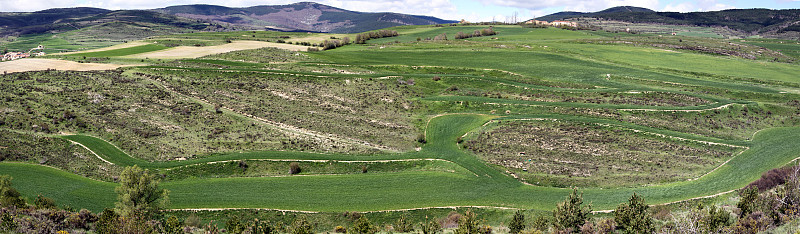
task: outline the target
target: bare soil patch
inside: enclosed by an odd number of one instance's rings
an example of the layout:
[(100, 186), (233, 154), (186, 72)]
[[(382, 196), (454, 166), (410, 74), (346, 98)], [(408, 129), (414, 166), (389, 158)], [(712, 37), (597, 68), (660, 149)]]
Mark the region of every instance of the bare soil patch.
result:
[(255, 49), (267, 47), (271, 47), (295, 51), (306, 51), (308, 47), (304, 46), (278, 43), (255, 41), (234, 41), (234, 42), (222, 45), (201, 47), (185, 46), (179, 46), (174, 48), (126, 56), (123, 57), (134, 58), (178, 59), (185, 58), (196, 58), (209, 55), (241, 50)]
[(49, 59), (43, 59), (29, 58), (27, 59), (23, 59), (5, 62), (0, 63), (0, 72), (7, 73), (46, 70), (48, 69), (82, 71), (105, 70), (112, 70), (127, 65), (89, 63), (80, 63), (72, 61)]

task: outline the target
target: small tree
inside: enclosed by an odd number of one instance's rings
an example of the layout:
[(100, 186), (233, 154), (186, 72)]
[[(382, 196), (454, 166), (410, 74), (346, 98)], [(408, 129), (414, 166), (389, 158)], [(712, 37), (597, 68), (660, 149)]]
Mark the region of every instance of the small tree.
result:
[(520, 209), (516, 211), (512, 219), (509, 223), (509, 225), (510, 233), (514, 234), (519, 233), (525, 229), (525, 216)]
[(553, 213), (554, 219), (553, 221), (555, 226), (560, 229), (566, 229), (579, 230), (580, 228), (585, 222), (588, 216), (591, 212), (591, 204), (583, 207), (582, 193), (578, 193), (577, 189), (574, 189), (566, 198), (563, 202), (559, 203)]
[(615, 211), (615, 220), (617, 227), (625, 233), (653, 233), (655, 230), (652, 218), (647, 211), (648, 207), (643, 198), (634, 193), (627, 203), (620, 204)]
[(168, 201), (168, 191), (158, 187), (159, 182), (156, 177), (147, 170), (142, 169), (137, 166), (134, 166), (125, 168), (120, 176), (120, 181), (119, 185), (115, 190), (118, 195), (118, 201), (116, 204), (116, 209), (122, 217), (129, 217), (140, 214), (144, 215), (148, 215), (152, 212), (158, 211), (167, 205)]
[(378, 232), (378, 228), (373, 225), (365, 216), (361, 216), (358, 220), (355, 221), (352, 228), (350, 229), (352, 233), (363, 234), (373, 234)]
[(710, 233), (718, 233), (719, 229), (730, 224), (730, 213), (721, 208), (722, 207), (718, 208), (713, 206), (708, 209), (708, 215), (703, 218), (703, 222), (706, 226), (707, 231)]
[(737, 204), (737, 207), (740, 211), (739, 217), (745, 217), (753, 212), (755, 202), (758, 197), (758, 192), (756, 186), (749, 186), (740, 192), (740, 200)]

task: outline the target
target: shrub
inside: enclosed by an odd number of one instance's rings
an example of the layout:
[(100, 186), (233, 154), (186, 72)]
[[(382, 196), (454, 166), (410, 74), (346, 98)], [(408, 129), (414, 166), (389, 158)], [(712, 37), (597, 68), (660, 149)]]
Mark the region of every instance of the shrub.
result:
[(484, 225), (480, 227), (479, 227), (477, 231), (477, 233), (482, 234), (491, 234), (493, 231), (492, 227), (488, 225)]
[(10, 207), (14, 206), (17, 207), (22, 208), (26, 206), (26, 202), (21, 196), (21, 195), (16, 189), (12, 187), (12, 183), (11, 181), (13, 178), (7, 175), (2, 175), (0, 178), (0, 205), (4, 207)]
[(202, 224), (202, 222), (198, 216), (191, 214), (193, 215), (189, 215), (184, 221), (187, 226), (193, 227), (200, 228)]
[(378, 228), (373, 225), (364, 215), (357, 220), (355, 222), (351, 228), (351, 233), (364, 234), (373, 234), (378, 232)]
[(703, 222), (706, 226), (707, 231), (711, 233), (717, 233), (719, 230), (721, 228), (728, 225), (730, 221), (730, 213), (721, 208), (711, 207), (708, 212), (709, 212), (707, 216), (703, 218)]
[(367, 165), (362, 165), (361, 167), (361, 171), (362, 173), (366, 173), (368, 172), (368, 168)]
[(266, 221), (261, 221), (255, 220), (253, 224), (252, 223), (251, 232), (249, 233), (256, 234), (266, 234), (279, 233), (276, 229), (270, 222)]
[(393, 227), (394, 231), (398, 232), (402, 232), (406, 233), (414, 231), (413, 224), (411, 224), (405, 215), (403, 215), (394, 223)]
[(178, 234), (183, 233), (183, 222), (182, 222), (175, 216), (170, 216), (164, 223), (163, 227), (163, 231), (164, 233), (173, 234)]
[(442, 227), (438, 221), (434, 220), (429, 220), (426, 216), (426, 220), (420, 223), (421, 232), (424, 234), (434, 234), (438, 233), (442, 231)]
[(521, 210), (517, 210), (519, 211), (516, 211), (512, 219), (509, 223), (509, 225), (510, 233), (514, 234), (519, 233), (523, 230), (525, 229), (525, 217)]
[(625, 233), (651, 233), (655, 231), (652, 219), (650, 215), (647, 211), (648, 207), (643, 198), (634, 193), (627, 203), (620, 204), (616, 209), (614, 219), (619, 228)]
[(311, 223), (306, 220), (308, 219), (304, 216), (299, 216), (299, 217), (295, 219), (292, 223), (290, 227), (290, 233), (293, 234), (313, 234), (313, 227)]
[(786, 182), (786, 178), (798, 168), (796, 167), (786, 167), (782, 168), (773, 169), (762, 174), (762, 176), (757, 180), (749, 184), (747, 187), (753, 186), (757, 187), (759, 192), (762, 192), (773, 188)]
[(605, 234), (610, 233), (614, 233), (616, 229), (616, 224), (613, 219), (602, 219), (597, 223), (595, 232)]
[(424, 133), (422, 133), (418, 135), (416, 141), (420, 143), (424, 144), (428, 141), (426, 141)]
[(40, 196), (39, 194), (34, 202), (35, 207), (38, 209), (56, 209), (57, 207), (54, 200), (50, 198), (46, 197), (45, 197), (40, 194)]
[(334, 230), (335, 233), (347, 233), (347, 229), (345, 227), (341, 226), (336, 226)]
[(234, 233), (238, 234), (242, 233), (245, 229), (245, 227), (241, 222), (236, 216), (231, 216), (226, 222), (225, 226), (228, 233)]
[(434, 81), (438, 81), (441, 80), (441, 77), (439, 76), (435, 76), (431, 79)]
[(301, 170), (299, 166), (299, 163), (295, 162), (290, 163), (290, 169), (289, 174), (297, 174), (301, 172)]
[(2, 217), (0, 217), (0, 231), (12, 233), (10, 232), (14, 231), (17, 227), (17, 223), (14, 221), (14, 217), (8, 212), (2, 213)]
[(452, 232), (455, 234), (467, 234), (478, 233), (481, 226), (480, 221), (476, 218), (476, 214), (471, 211), (467, 211), (464, 215), (459, 217), (458, 224), (458, 228)]
[(119, 227), (120, 229), (119, 215), (111, 209), (106, 208), (100, 215), (97, 222), (95, 224), (95, 228), (98, 233), (103, 233), (112, 234), (120, 232)]
[(745, 218), (740, 219), (737, 223), (732, 229), (733, 233), (757, 233), (765, 230), (769, 228), (774, 221), (769, 217), (763, 213), (759, 211), (750, 214)]
[(591, 205), (584, 206), (583, 204), (582, 193), (578, 193), (577, 189), (574, 189), (566, 198), (563, 202), (559, 203), (553, 212), (554, 220), (553, 222), (558, 229), (566, 229), (579, 230), (580, 226), (584, 224), (588, 216), (591, 212)]
[(538, 216), (532, 223), (532, 225), (531, 225), (533, 229), (541, 231), (547, 231), (548, 227), (550, 224), (550, 220), (549, 220), (544, 216)]

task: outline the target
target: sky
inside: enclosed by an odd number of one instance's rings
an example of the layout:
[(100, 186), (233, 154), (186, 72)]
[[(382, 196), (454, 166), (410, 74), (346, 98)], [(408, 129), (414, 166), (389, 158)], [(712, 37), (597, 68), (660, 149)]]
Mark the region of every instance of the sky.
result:
[[(800, 0), (699, 0), (695, 1), (683, 0), (312, 0), (319, 3), (350, 10), (368, 12), (394, 12), (410, 14), (434, 16), (440, 18), (452, 20), (459, 20), (463, 19), (473, 22), (494, 21), (511, 22), (516, 14), (516, 20), (521, 21), (561, 11), (573, 11), (588, 12), (597, 11), (616, 6), (632, 6), (643, 7), (659, 11), (687, 12), (698, 11), (712, 11), (728, 9), (764, 8), (775, 9), (800, 9)], [(75, 7), (96, 7), (114, 10), (121, 9), (150, 9), (176, 5), (195, 4), (208, 4), (232, 7), (244, 7), (260, 5), (279, 5), (311, 0), (159, 0), (0, 0), (0, 12), (27, 12), (52, 8)]]

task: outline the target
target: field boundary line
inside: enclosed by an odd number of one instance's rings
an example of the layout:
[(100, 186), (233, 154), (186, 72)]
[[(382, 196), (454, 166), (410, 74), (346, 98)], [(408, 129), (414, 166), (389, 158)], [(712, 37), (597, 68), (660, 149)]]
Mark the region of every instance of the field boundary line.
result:
[(635, 111), (656, 112), (700, 112), (705, 111), (722, 109), (732, 105), (736, 103), (730, 103), (716, 107), (703, 109), (670, 109), (672, 110), (666, 109), (648, 109), (644, 108), (640, 109), (616, 109), (619, 111)]
[(71, 143), (76, 144), (82, 147), (87, 150), (93, 154), (99, 159), (109, 164), (114, 165), (116, 165), (115, 164), (103, 158), (98, 154), (86, 146), (81, 143), (65, 138), (61, 138), (64, 139), (71, 142)]

